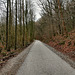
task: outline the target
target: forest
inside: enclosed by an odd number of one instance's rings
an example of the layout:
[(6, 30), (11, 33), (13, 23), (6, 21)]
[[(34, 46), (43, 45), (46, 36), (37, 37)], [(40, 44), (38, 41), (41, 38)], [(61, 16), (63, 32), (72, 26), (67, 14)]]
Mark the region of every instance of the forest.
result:
[(34, 13), (33, 4), (31, 1), (32, 0), (0, 0), (0, 68), (9, 58), (13, 57), (23, 51), (23, 49), (30, 45), (33, 41), (34, 37), (34, 28), (35, 30), (34, 26), (35, 22), (35, 17)]
[(0, 13), (1, 11), (0, 18), (0, 59), (2, 59), (4, 57), (10, 55), (8, 54), (18, 53), (15, 51), (21, 52), (22, 50), (22, 48), (26, 48), (28, 46), (35, 40), (39, 40), (53, 47), (59, 51), (67, 55), (72, 59), (75, 61), (75, 0), (38, 0), (38, 2), (36, 3), (41, 10), (41, 13), (39, 13), (41, 17), (36, 22), (35, 19), (35, 6), (33, 1), (31, 0), (0, 0)]
[(28, 1), (29, 0), (24, 1), (26, 0), (14, 0), (16, 1), (11, 0), (7, 0), (7, 3), (6, 1), (2, 1), (0, 2), (2, 6), (2, 2), (4, 4), (6, 8), (4, 9), (1, 8), (3, 12), (1, 16), (0, 29), (0, 41), (1, 43), (0, 44), (4, 46), (3, 48), (4, 48), (8, 51), (10, 51), (11, 48), (14, 48), (15, 50), (20, 47), (22, 47), (29, 44), (29, 43), (33, 41), (34, 35), (34, 17), (35, 17), (33, 13), (34, 13), (32, 7), (33, 9), (33, 3), (32, 5), (30, 0)]
[(56, 49), (57, 49), (57, 51), (61, 52), (66, 55), (67, 55), (72, 59), (75, 61), (75, 0), (47, 0), (45, 1), (39, 0), (40, 3), (38, 5), (42, 10), (41, 14), (41, 18), (37, 21), (35, 25), (36, 25), (36, 29), (35, 34), (36, 32), (35, 36), (36, 34), (36, 39), (40, 40), (46, 43)]

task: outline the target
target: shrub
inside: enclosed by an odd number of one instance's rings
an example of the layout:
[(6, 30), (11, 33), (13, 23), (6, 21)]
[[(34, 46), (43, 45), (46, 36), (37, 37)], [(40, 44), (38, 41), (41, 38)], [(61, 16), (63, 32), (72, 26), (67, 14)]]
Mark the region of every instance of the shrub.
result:
[(0, 54), (2, 50), (2, 47), (0, 47)]
[(4, 52), (0, 53), (4, 56), (6, 56), (6, 52)]
[(11, 52), (11, 54), (14, 54), (14, 52)]
[(71, 44), (71, 40), (69, 43), (68, 41), (68, 46), (72, 45)]
[(64, 45), (65, 43), (65, 41), (63, 41), (58, 44), (60, 45)]

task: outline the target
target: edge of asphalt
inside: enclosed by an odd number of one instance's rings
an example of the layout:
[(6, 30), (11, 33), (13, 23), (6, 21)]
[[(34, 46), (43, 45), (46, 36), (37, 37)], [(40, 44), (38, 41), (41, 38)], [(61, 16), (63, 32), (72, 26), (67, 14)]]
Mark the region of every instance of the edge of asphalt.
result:
[(23, 51), (15, 57), (11, 59), (9, 59), (5, 66), (0, 70), (0, 75), (15, 75), (17, 71), (20, 67), (24, 61), (30, 51), (30, 50), (34, 44), (35, 42), (35, 41)]
[(60, 58), (61, 56), (61, 60), (62, 59), (68, 63), (71, 67), (75, 69), (75, 62), (69, 58), (70, 57), (58, 51), (54, 48), (44, 43), (43, 44), (53, 52), (59, 56)]
[[(15, 75), (17, 71), (20, 67), (24, 61), (30, 51), (30, 50), (34, 44), (35, 42), (35, 41), (23, 51), (19, 54), (17, 54), (19, 55), (13, 58), (8, 60), (7, 64), (0, 70), (0, 75)], [(43, 42), (44, 45), (56, 54), (64, 60), (69, 64), (71, 64), (69, 65), (75, 69), (75, 62), (73, 61), (67, 56), (62, 53), (57, 51), (57, 50), (50, 46), (44, 43)]]

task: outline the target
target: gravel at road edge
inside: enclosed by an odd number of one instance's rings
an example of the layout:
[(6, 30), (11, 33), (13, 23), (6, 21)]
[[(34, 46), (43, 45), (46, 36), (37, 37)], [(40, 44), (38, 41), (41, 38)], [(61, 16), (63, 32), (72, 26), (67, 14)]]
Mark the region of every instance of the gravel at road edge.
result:
[(22, 52), (16, 57), (12, 58), (13, 59), (8, 60), (7, 64), (0, 70), (0, 75), (15, 75), (18, 69), (22, 64), (29, 52), (34, 43), (34, 42)]
[(70, 59), (69, 56), (65, 55), (62, 53), (58, 51), (52, 47), (44, 43), (43, 42), (44, 45), (55, 53), (59, 56), (69, 64), (71, 64), (69, 65), (75, 69), (75, 62)]

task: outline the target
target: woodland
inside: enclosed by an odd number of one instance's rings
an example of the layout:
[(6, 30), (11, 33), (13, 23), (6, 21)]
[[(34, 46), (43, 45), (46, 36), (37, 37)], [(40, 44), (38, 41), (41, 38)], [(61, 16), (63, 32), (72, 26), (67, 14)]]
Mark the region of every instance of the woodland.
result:
[(30, 45), (34, 40), (39, 40), (53, 47), (58, 51), (59, 51), (68, 56), (74, 61), (75, 61), (75, 0), (38, 0), (38, 3), (36, 3), (41, 10), (41, 13), (38, 13), (41, 15), (41, 19), (40, 17), (36, 22), (35, 13), (35, 8), (34, 2), (31, 1), (33, 0), (0, 0), (0, 13), (1, 11), (0, 18), (0, 63), (2, 63), (1, 65), (6, 62), (4, 61), (9, 59), (9, 58), (14, 56), (22, 51), (23, 51), (23, 49)]

